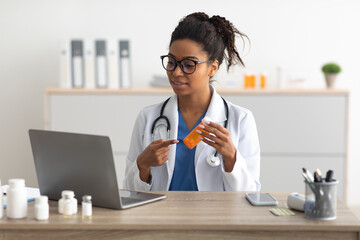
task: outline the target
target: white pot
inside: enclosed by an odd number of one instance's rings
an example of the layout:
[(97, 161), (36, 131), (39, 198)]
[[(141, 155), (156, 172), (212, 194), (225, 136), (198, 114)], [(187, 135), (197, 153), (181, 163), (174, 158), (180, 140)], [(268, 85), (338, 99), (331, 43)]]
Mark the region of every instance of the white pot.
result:
[(331, 74), (325, 74), (325, 76), (327, 88), (331, 89), (335, 87), (336, 77), (337, 79), (337, 74), (333, 73)]

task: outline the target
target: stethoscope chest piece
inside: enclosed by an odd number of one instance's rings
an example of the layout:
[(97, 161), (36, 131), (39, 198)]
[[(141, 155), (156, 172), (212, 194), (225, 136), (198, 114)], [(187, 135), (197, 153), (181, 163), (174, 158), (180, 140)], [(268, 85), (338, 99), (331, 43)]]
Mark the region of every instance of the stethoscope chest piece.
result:
[(219, 157), (213, 155), (209, 155), (207, 158), (207, 163), (212, 167), (216, 167), (220, 165), (220, 161)]
[[(156, 128), (157, 122), (161, 119), (165, 120), (167, 122), (159, 125), (164, 125), (167, 127), (168, 139), (170, 139), (170, 122), (168, 118), (164, 115), (164, 109), (166, 105), (170, 99), (170, 96), (163, 104), (161, 108), (159, 117), (157, 118), (153, 121), (151, 129), (152, 141), (154, 141), (155, 134), (154, 133)], [(209, 155), (206, 160), (210, 167), (216, 167), (220, 165), (220, 160), (218, 156), (217, 157), (217, 153), (218, 155), (217, 150), (214, 155)], [(224, 127), (227, 128), (227, 125), (229, 117), (229, 110), (227, 102), (222, 98), (225, 107), (226, 121), (225, 119)]]

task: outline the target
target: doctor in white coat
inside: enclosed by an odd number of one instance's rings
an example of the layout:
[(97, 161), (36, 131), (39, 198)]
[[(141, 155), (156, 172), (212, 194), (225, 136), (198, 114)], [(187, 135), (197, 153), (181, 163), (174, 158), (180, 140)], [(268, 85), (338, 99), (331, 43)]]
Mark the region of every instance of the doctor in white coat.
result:
[[(225, 18), (218, 16), (210, 17), (204, 13), (193, 13), (182, 19), (172, 33), (168, 55), (161, 56), (163, 66), (167, 72), (168, 78), (175, 94), (164, 102), (144, 108), (139, 114), (135, 123), (128, 155), (126, 161), (126, 171), (123, 188), (131, 190), (151, 190), (228, 191), (260, 191), (259, 177), (260, 173), (260, 150), (255, 121), (251, 111), (223, 100), (210, 83), (212, 78), (225, 58), (227, 62), (227, 67), (237, 63), (244, 65), (236, 49), (234, 36), (238, 35), (242, 38), (247, 36), (241, 33)], [(182, 141), (199, 123), (202, 130), (198, 132), (202, 140), (194, 149), (188, 149)], [(208, 163), (208, 159), (216, 155), (220, 159), (218, 167)], [(201, 121), (206, 116), (212, 121)], [(161, 115), (160, 119), (156, 120)]]

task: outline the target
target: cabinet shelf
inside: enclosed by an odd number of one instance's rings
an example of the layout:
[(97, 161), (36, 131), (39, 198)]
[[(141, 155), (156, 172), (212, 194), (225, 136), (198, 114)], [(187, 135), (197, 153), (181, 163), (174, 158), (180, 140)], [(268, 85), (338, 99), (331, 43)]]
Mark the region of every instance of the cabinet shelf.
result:
[[(254, 89), (232, 88), (216, 88), (216, 91), (221, 94), (246, 94), (255, 95), (262, 94), (266, 95), (271, 94), (282, 94), (289, 95), (305, 94), (328, 95), (348, 95), (348, 91), (341, 89), (305, 89), (307, 88), (299, 89)], [(144, 87), (144, 88), (115, 89), (96, 89), (74, 88), (69, 89), (63, 88), (48, 88), (45, 90), (46, 94), (163, 94), (173, 94), (172, 88), (148, 88)]]

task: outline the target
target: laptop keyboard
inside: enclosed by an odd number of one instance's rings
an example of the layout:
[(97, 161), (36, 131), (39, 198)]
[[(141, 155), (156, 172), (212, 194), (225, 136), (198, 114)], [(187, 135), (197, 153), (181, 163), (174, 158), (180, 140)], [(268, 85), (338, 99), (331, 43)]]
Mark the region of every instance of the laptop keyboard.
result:
[(143, 199), (139, 199), (126, 197), (121, 197), (121, 201), (123, 205), (133, 204), (136, 203), (145, 201)]

